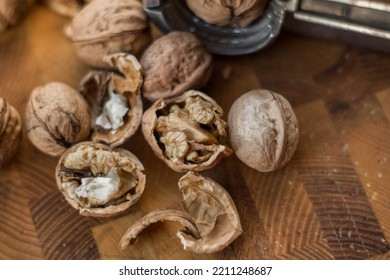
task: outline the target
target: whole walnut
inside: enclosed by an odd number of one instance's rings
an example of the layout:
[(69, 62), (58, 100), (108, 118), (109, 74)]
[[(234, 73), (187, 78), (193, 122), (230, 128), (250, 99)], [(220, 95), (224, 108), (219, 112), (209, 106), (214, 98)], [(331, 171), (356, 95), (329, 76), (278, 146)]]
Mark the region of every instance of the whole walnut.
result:
[(10, 162), (12, 158), (17, 152), (22, 136), (22, 122), (18, 111), (3, 98), (0, 98), (0, 169), (6, 165)]
[(46, 3), (51, 9), (59, 14), (72, 17), (76, 15), (81, 9), (82, 7), (93, 0), (45, 0)]
[(94, 0), (83, 8), (73, 19), (71, 25), (71, 36), (77, 55), (86, 63), (94, 67), (107, 68), (107, 64), (102, 60), (106, 56), (118, 52), (122, 52), (129, 53), (138, 57), (151, 41), (149, 26), (149, 21), (140, 1), (134, 0)]
[(35, 0), (1, 0), (0, 3), (0, 31), (3, 31), (12, 26), (15, 25), (22, 15), (31, 7)]
[(229, 132), (231, 145), (235, 153), (240, 160), (250, 167), (262, 172), (272, 171), (282, 167), (291, 159), (295, 152), (299, 140), (298, 123), (297, 119), (289, 102), (281, 95), (268, 90), (252, 90), (239, 97), (233, 104), (230, 109), (228, 116)]
[(47, 154), (53, 156), (59, 156), (69, 147), (88, 138), (90, 134), (91, 124), (91, 116), (87, 103), (78, 91), (67, 85), (59, 82), (53, 82), (44, 86), (34, 89), (27, 104), (25, 116), (25, 125), (28, 137), (31, 141), (38, 149)]
[(152, 101), (155, 101), (161, 98), (166, 98), (176, 96), (190, 89), (199, 89), (205, 85), (211, 76), (212, 68), (212, 55), (206, 51), (199, 39), (194, 35), (188, 32), (174, 31), (160, 38), (152, 43), (145, 51), (140, 60), (141, 65), (144, 72), (144, 78), (143, 93), (144, 97)]
[(268, 0), (186, 0), (187, 5), (194, 14), (206, 22), (212, 24), (223, 26), (246, 27), (261, 15)]

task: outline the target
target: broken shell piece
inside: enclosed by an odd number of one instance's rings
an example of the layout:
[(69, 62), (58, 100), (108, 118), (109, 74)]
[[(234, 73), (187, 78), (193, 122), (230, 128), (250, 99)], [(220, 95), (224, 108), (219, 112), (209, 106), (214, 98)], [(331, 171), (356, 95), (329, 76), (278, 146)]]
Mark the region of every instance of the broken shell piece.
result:
[(113, 147), (121, 145), (135, 133), (141, 122), (143, 110), (141, 95), (141, 88), (143, 80), (141, 67), (137, 59), (131, 55), (122, 53), (118, 53), (105, 57), (105, 61), (118, 70), (122, 75), (112, 71), (100, 70), (102, 71), (90, 71), (83, 80), (81, 92), (91, 107), (92, 114), (93, 132), (91, 138), (94, 141), (104, 143)]
[(76, 15), (82, 8), (85, 5), (89, 2), (94, 1), (92, 0), (45, 0), (45, 2), (48, 6), (51, 9), (57, 13), (66, 16), (72, 17)]
[(145, 184), (145, 176), (142, 172), (144, 169), (142, 164), (135, 155), (124, 149), (113, 149), (106, 145), (90, 142), (81, 142), (67, 150), (61, 157), (56, 169), (56, 180), (59, 188), (69, 203), (83, 215), (88, 216), (111, 216), (124, 211), (137, 202), (144, 190)]
[(179, 172), (190, 171), (195, 171), (199, 172), (213, 167), (220, 162), (223, 157), (231, 155), (232, 150), (225, 145), (227, 137), (227, 123), (222, 119), (223, 113), (222, 108), (211, 98), (202, 92), (191, 90), (177, 97), (165, 100), (161, 99), (155, 102), (144, 114), (142, 120), (142, 130), (145, 138), (157, 156), (165, 162), (170, 167), (174, 170)]
[[(177, 232), (184, 249), (197, 253), (211, 253), (222, 250), (234, 241), (242, 232), (241, 222), (235, 205), (229, 194), (223, 187), (213, 180), (193, 172), (187, 172), (179, 181), (179, 188), (183, 195), (182, 206), (183, 211), (175, 210), (158, 210), (148, 214), (132, 225), (121, 239), (119, 247), (124, 249), (133, 243), (142, 230), (152, 223), (164, 220), (178, 221), (186, 228)], [(191, 227), (194, 223), (196, 230)]]

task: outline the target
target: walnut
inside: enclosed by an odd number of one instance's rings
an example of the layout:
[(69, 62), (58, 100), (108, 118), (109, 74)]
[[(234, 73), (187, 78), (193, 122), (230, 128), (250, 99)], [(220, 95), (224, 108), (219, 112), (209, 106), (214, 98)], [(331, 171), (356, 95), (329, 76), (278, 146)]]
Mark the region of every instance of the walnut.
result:
[(20, 143), (22, 136), (22, 122), (19, 114), (17, 110), (13, 106), (8, 103), (6, 99), (0, 97), (0, 168), (4, 167), (11, 161), (13, 156), (17, 153)]
[(87, 103), (78, 91), (67, 85), (59, 82), (53, 82), (44, 86), (34, 89), (27, 104), (25, 115), (25, 125), (28, 137), (33, 144), (40, 150), (45, 153), (52, 156), (59, 156), (68, 148), (74, 144), (87, 139), (90, 135), (91, 121), (91, 117)]
[(143, 109), (141, 94), (141, 88), (143, 80), (141, 67), (138, 61), (134, 56), (122, 53), (117, 53), (103, 58), (110, 66), (116, 69), (119, 73), (111, 71), (92, 71), (88, 73), (82, 82), (81, 92), (90, 106), (92, 114), (92, 128), (93, 132), (91, 136), (92, 141), (101, 142), (114, 147), (121, 145), (133, 135), (140, 125), (142, 117)]
[(77, 54), (83, 61), (91, 66), (104, 68), (108, 65), (102, 60), (106, 56), (118, 52), (125, 52), (138, 56), (150, 42), (149, 22), (141, 2), (136, 0), (113, 0), (109, 1), (103, 0), (95, 0), (88, 4), (73, 18), (71, 26), (72, 30), (70, 33)]
[(16, 24), (22, 15), (31, 7), (35, 0), (1, 0), (0, 3), (0, 31), (3, 31)]
[(142, 129), (144, 136), (156, 155), (175, 171), (182, 172), (191, 170), (199, 172), (211, 168), (220, 162), (223, 157), (231, 155), (232, 151), (225, 143), (227, 139), (227, 123), (222, 119), (223, 111), (215, 101), (205, 94), (191, 89), (180, 96), (166, 100), (162, 99), (155, 102), (144, 114), (142, 120)]
[(106, 145), (92, 142), (81, 142), (68, 149), (61, 157), (56, 168), (56, 177), (57, 185), (67, 201), (84, 216), (108, 217), (121, 213), (137, 202), (144, 190), (146, 177), (142, 172), (144, 169), (142, 164), (135, 155), (124, 149), (119, 148), (113, 149)]
[(247, 165), (259, 171), (264, 172), (272, 171), (282, 167), (291, 159), (294, 154), (297, 147), (299, 136), (297, 119), (289, 102), (282, 96), (267, 90), (252, 90), (239, 97), (232, 105), (228, 115), (228, 120), (230, 136), (230, 141), (233, 149), (238, 158)]
[(85, 5), (94, 0), (45, 0), (45, 2), (48, 6), (48, 7), (59, 14), (66, 16), (72, 17), (76, 15), (82, 8)]
[(223, 26), (243, 27), (247, 26), (259, 17), (263, 12), (264, 8), (268, 2), (268, 0), (204, 0), (186, 0), (187, 5), (194, 14), (206, 22), (212, 24)]
[(188, 32), (174, 31), (160, 38), (152, 43), (145, 51), (140, 60), (144, 73), (143, 96), (149, 100), (155, 101), (161, 98), (166, 98), (176, 96), (190, 89), (199, 89), (205, 85), (211, 76), (212, 68), (212, 56), (205, 50), (200, 41), (196, 36)]
[(185, 249), (197, 253), (211, 253), (219, 251), (225, 248), (235, 240), (242, 232), (241, 222), (235, 205), (229, 194), (223, 187), (213, 180), (193, 172), (188, 172), (180, 179), (178, 184), (183, 196), (182, 205), (182, 211), (178, 210), (159, 210), (149, 213), (131, 226), (126, 232), (120, 241), (119, 248), (124, 249), (135, 242), (139, 234), (149, 225), (156, 222), (165, 220), (178, 221), (185, 227), (176, 233)]

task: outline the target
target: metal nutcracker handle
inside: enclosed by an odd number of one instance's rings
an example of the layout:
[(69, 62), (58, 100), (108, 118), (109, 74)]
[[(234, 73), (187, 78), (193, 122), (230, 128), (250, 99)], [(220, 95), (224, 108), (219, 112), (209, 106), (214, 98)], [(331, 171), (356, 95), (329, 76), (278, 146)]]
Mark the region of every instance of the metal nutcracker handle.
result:
[(263, 14), (256, 20), (247, 27), (222, 27), (207, 23), (193, 14), (184, 1), (180, 0), (143, 0), (144, 8), (151, 19), (163, 32), (169, 32), (175, 30), (187, 31), (195, 34), (201, 40), (208, 51), (215, 54), (228, 55), (239, 55), (253, 53), (269, 45), (279, 33), (284, 19), (287, 7), (287, 1), (279, 0), (271, 0)]

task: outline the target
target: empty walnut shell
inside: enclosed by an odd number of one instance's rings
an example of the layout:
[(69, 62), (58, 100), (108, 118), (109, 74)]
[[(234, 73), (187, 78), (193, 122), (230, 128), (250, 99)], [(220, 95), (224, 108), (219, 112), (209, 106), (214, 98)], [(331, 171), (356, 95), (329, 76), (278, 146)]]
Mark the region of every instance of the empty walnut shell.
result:
[(138, 56), (150, 42), (149, 22), (141, 2), (136, 0), (113, 0), (109, 1), (103, 0), (95, 0), (88, 4), (73, 18), (71, 28), (72, 40), (77, 54), (83, 61), (91, 66), (104, 68), (108, 65), (102, 60), (106, 56), (118, 52), (125, 52)]
[(268, 0), (206, 0), (186, 0), (188, 6), (196, 16), (208, 23), (223, 26), (228, 26), (243, 27), (247, 26), (261, 15)]
[(6, 166), (11, 160), (13, 156), (17, 153), (20, 143), (22, 136), (22, 122), (18, 111), (3, 98), (0, 98), (0, 168)]
[(12, 26), (16, 24), (20, 18), (32, 5), (32, 3), (36, 0), (4, 0), (0, 1), (0, 31), (3, 31)]
[(82, 81), (81, 93), (85, 98), (90, 106), (92, 114), (92, 131), (91, 139), (96, 142), (101, 142), (114, 147), (121, 145), (133, 135), (141, 124), (143, 109), (141, 94), (141, 89), (143, 80), (141, 67), (138, 61), (134, 56), (123, 53), (118, 53), (104, 57), (104, 59), (111, 67), (116, 69), (119, 73), (111, 71), (90, 71)]
[(144, 73), (143, 96), (149, 100), (155, 101), (161, 98), (166, 98), (176, 96), (190, 89), (200, 89), (205, 85), (211, 76), (212, 68), (212, 57), (202, 45), (201, 41), (194, 35), (188, 32), (174, 31), (160, 38), (152, 43), (145, 51), (140, 60)]
[(119, 148), (113, 149), (106, 145), (92, 142), (82, 142), (68, 149), (61, 157), (56, 168), (56, 177), (57, 185), (67, 201), (84, 216), (108, 217), (121, 213), (137, 202), (144, 190), (145, 186), (146, 178), (143, 172), (144, 169), (142, 164), (136, 156), (127, 150)]
[(155, 102), (144, 114), (142, 120), (142, 130), (146, 140), (156, 155), (166, 163), (169, 167), (178, 172), (191, 171), (195, 171), (199, 172), (213, 167), (220, 162), (223, 157), (231, 155), (232, 151), (225, 143), (227, 140), (227, 123), (222, 119), (223, 113), (222, 108), (211, 98), (202, 92), (191, 90), (177, 97), (166, 99), (161, 99)]
[(85, 5), (94, 0), (45, 0), (46, 3), (51, 9), (59, 14), (66, 16), (72, 17), (76, 15), (82, 8)]
[(33, 144), (40, 150), (45, 153), (52, 156), (59, 156), (68, 148), (74, 144), (88, 139), (91, 127), (91, 118), (89, 108), (87, 103), (80, 93), (71, 87), (63, 83), (57, 82), (53, 82), (44, 86), (34, 89), (27, 104), (25, 115), (25, 125), (28, 137)]
[(232, 105), (228, 115), (230, 141), (233, 149), (238, 158), (247, 165), (259, 171), (266, 172), (275, 170), (284, 166), (291, 159), (295, 152), (299, 140), (298, 123), (297, 119), (289, 102), (282, 95), (266, 90), (252, 90), (239, 97)]
[(187, 172), (179, 181), (179, 189), (182, 193), (183, 197), (182, 204), (182, 211), (176, 210), (159, 210), (149, 213), (131, 226), (124, 235), (120, 241), (119, 248), (124, 249), (133, 244), (140, 233), (148, 226), (153, 223), (164, 220), (177, 221), (183, 225), (184, 229), (177, 232), (184, 249), (190, 251), (197, 253), (211, 253), (219, 251), (223, 249), (233, 242), (242, 232), (241, 222), (235, 205), (230, 195), (223, 187), (213, 180), (193, 172)]

